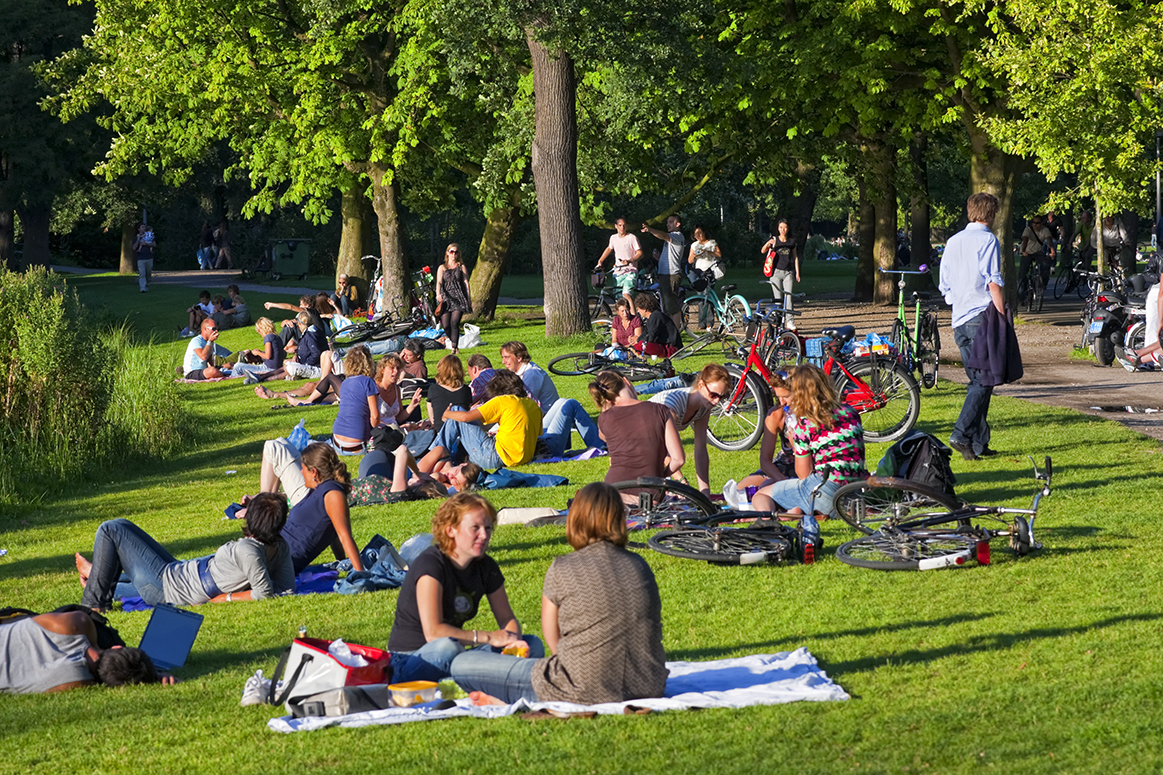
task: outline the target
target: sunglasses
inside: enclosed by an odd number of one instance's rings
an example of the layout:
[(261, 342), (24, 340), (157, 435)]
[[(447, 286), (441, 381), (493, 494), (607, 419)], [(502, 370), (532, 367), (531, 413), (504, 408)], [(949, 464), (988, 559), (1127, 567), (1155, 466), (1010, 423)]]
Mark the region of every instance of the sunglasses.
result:
[(209, 329), (209, 331), (214, 332), (218, 332), (219, 330), (218, 328), (214, 327), (213, 327)]
[(448, 251), (447, 252), (447, 253), (452, 254), (457, 254), (459, 251), (455, 249), (453, 249)]
[(725, 396), (725, 394), (718, 393), (707, 388), (707, 392), (710, 398), (717, 401), (721, 401)]

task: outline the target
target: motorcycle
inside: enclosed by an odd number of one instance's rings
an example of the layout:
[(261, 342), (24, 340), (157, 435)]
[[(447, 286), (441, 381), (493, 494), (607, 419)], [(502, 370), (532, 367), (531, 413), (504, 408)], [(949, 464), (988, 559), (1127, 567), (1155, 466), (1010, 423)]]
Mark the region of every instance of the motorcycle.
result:
[(1110, 366), (1126, 345), (1139, 341), (1138, 347), (1142, 347), (1142, 334), (1135, 333), (1145, 327), (1146, 307), (1146, 293), (1136, 292), (1136, 287), (1132, 286), (1126, 291), (1096, 290), (1094, 301), (1084, 312), (1085, 343), (1089, 344), (1100, 366)]

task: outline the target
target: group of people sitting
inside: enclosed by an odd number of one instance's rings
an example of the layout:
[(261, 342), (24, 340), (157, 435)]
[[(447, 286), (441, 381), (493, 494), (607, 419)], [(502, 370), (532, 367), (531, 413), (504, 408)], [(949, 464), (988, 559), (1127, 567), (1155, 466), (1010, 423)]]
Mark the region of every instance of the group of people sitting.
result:
[[(522, 342), (504, 343), (499, 370), (481, 353), (468, 358), (468, 371), (455, 353), (441, 358), (425, 396), (415, 385), (427, 379), (422, 346), (384, 355), (377, 364), (363, 345), (347, 350), (342, 365), (292, 395), (256, 388), (260, 396), (296, 402), (339, 402), (330, 437), (300, 449), (285, 438), (264, 444), (258, 494), (241, 503), (242, 535), (208, 556), (180, 561), (138, 526), (123, 518), (101, 524), (95, 537), (91, 561), (76, 554), (84, 607), (103, 612), (118, 598), (140, 597), (148, 604), (190, 605), (262, 599), (294, 591), (295, 577), (330, 548), (333, 558), (350, 560), (353, 571), (364, 570), (351, 525), (350, 509), (360, 493), (378, 487), (384, 502), (441, 497), (431, 525), (435, 543), (409, 566), (389, 639), (394, 681), (451, 677), (481, 704), (521, 699), (596, 703), (660, 695), (667, 679), (661, 636), (661, 601), (649, 565), (627, 549), (624, 496), (608, 485), (645, 476), (683, 481), (687, 454), (679, 434), (691, 428), (697, 488), (709, 495), (708, 421), (718, 404), (729, 397), (733, 381), (721, 364), (707, 364), (691, 384), (670, 388), (641, 401), (632, 383), (613, 371), (599, 373), (587, 386), (597, 408), (596, 420), (575, 399), (564, 399)], [(606, 448), (611, 462), (604, 481), (579, 490), (568, 512), (567, 539), (575, 552), (555, 559), (546, 576), (541, 612), (543, 641), (524, 632), (507, 596), (500, 567), (486, 554), (496, 522), (496, 509), (473, 489), (484, 472), (529, 463), (538, 453), (559, 458), (569, 447), (574, 429), (587, 447)], [(780, 403), (765, 417), (759, 469), (739, 484), (759, 487), (753, 503), (760, 510), (831, 515), (833, 495), (840, 485), (867, 476), (859, 415), (840, 400), (830, 379), (814, 365), (801, 365), (773, 383)], [(48, 674), (0, 678), (0, 691), (44, 691), (101, 682), (158, 681), (144, 654), (120, 677), (104, 678), (84, 622), (36, 617), (20, 627), (21, 644), (38, 641), (40, 652), (85, 646), (67, 659), (44, 660)], [(256, 354), (268, 368), (288, 343), (265, 317), (255, 325), (265, 342)], [(321, 321), (306, 296), (296, 314), (299, 353)], [(466, 629), (486, 597), (498, 629)], [(210, 316), (200, 322), (203, 346), (214, 349), (218, 326)], [(365, 454), (354, 482), (341, 456)], [(0, 643), (9, 644), (18, 632), (0, 625)]]

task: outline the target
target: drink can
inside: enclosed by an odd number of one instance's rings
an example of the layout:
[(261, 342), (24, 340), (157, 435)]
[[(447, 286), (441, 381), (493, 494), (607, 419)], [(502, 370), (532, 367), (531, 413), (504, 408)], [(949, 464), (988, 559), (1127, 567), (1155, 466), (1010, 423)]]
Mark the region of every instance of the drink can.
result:
[(759, 488), (756, 486), (747, 486), (745, 489), (748, 503), (750, 503), (754, 497), (757, 493)]

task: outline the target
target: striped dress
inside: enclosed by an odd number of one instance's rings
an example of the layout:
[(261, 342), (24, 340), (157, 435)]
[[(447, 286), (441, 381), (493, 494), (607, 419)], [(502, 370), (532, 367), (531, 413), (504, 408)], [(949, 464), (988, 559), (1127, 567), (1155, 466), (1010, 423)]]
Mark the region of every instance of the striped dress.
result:
[(796, 418), (792, 433), (792, 445), (794, 453), (797, 457), (811, 456), (813, 460), (813, 471), (820, 473), (826, 465), (831, 469), (829, 480), (839, 485), (867, 478), (868, 473), (865, 468), (865, 452), (862, 426), (857, 412), (846, 404), (841, 404), (833, 413), (833, 426), (829, 429), (822, 429), (805, 418)]

